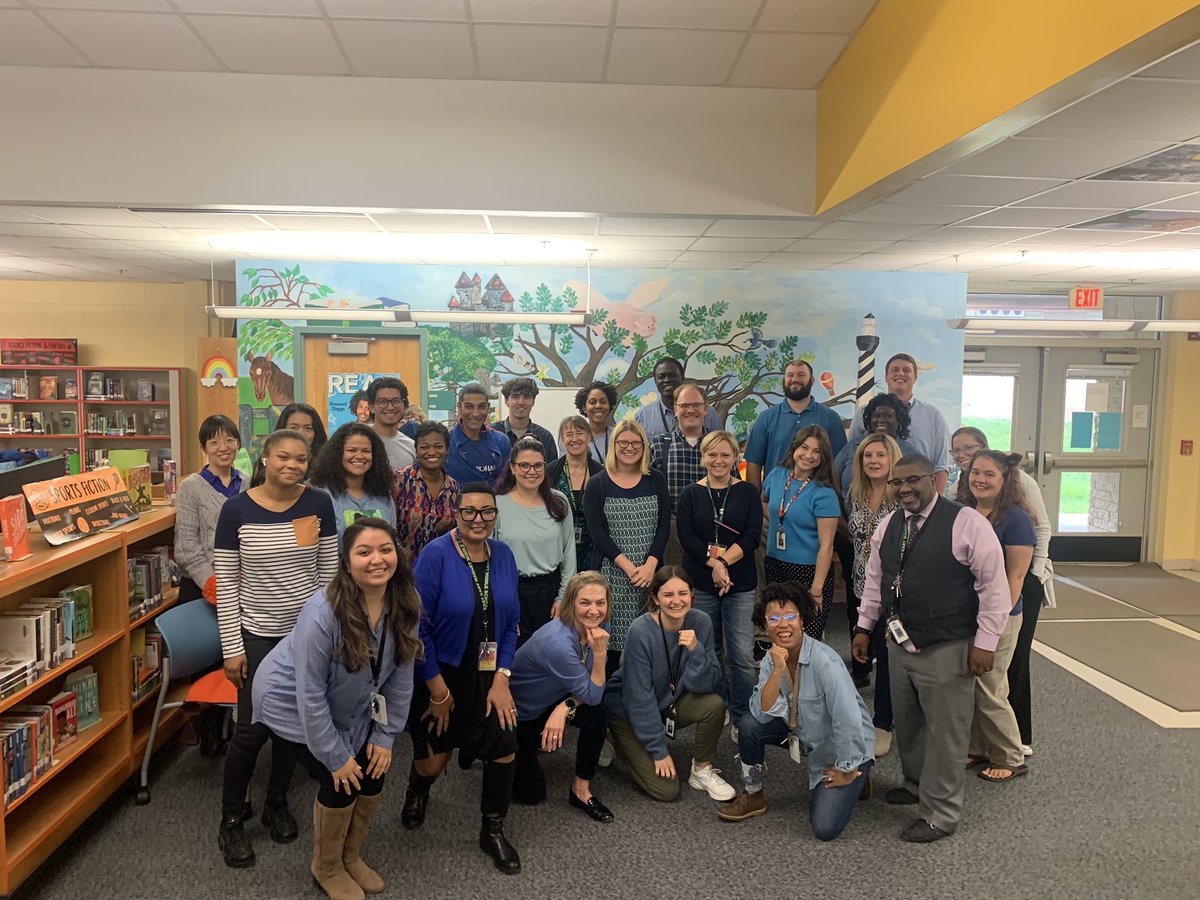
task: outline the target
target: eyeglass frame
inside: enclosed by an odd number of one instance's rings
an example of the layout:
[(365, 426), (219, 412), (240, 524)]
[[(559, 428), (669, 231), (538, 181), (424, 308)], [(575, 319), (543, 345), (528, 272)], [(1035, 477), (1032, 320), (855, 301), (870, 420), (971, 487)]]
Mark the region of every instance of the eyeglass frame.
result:
[(471, 522), (481, 518), (485, 523), (495, 521), (499, 512), (498, 507), (491, 507), (478, 508), (470, 507), (461, 507), (457, 510), (457, 514), (462, 517), (464, 521)]
[(513, 464), (516, 469), (524, 473), (532, 472), (536, 473), (545, 471), (546, 466), (545, 462), (517, 462)]
[(905, 485), (914, 486), (919, 483), (925, 477), (934, 478), (934, 472), (916, 475), (912, 475), (902, 479), (896, 478), (887, 480), (885, 484), (894, 489), (898, 489)]
[(618, 439), (614, 441), (614, 446), (620, 450), (641, 450), (646, 446), (644, 441), (639, 440)]

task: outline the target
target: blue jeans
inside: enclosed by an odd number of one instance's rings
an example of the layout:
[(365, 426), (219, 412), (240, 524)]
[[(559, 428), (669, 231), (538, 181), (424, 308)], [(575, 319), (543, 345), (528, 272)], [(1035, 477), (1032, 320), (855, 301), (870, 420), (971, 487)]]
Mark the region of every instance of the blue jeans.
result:
[(722, 597), (711, 591), (695, 590), (693, 594), (693, 606), (707, 614), (712, 622), (714, 642), (718, 657), (732, 687), (731, 692), (726, 684), (726, 678), (722, 678), (716, 691), (729, 706), (732, 721), (736, 723), (746, 714), (750, 696), (757, 681), (757, 671), (754, 659), (754, 629), (751, 619), (757, 592), (751, 591), (736, 593), (731, 592)]
[[(868, 777), (874, 765), (874, 760), (868, 760), (859, 767), (862, 776), (846, 785), (830, 788), (820, 784), (810, 790), (809, 820), (814, 836), (823, 841), (829, 841), (838, 837), (849, 823), (863, 788), (864, 779)], [(773, 717), (769, 723), (760, 722), (748, 712), (739, 722), (739, 756), (743, 765), (754, 766), (763, 763), (766, 745), (781, 745), (788, 739), (789, 729), (785, 720)], [(804, 773), (807, 778), (809, 772), (806, 765)]]

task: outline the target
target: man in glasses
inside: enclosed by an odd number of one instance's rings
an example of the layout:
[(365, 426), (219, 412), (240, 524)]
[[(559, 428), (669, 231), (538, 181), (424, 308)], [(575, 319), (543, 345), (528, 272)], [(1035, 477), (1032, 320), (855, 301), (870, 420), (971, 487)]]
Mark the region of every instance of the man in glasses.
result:
[(882, 619), (890, 646), (888, 655), (896, 738), (905, 784), (887, 792), (884, 799), (893, 804), (917, 804), (919, 817), (901, 832), (902, 839), (925, 844), (953, 834), (961, 819), (965, 786), (965, 768), (974, 704), (975, 677), (989, 671), (1011, 607), (1002, 548), (989, 521), (979, 513), (940, 496), (935, 485), (934, 464), (926, 455), (908, 454), (896, 463), (889, 481), (902, 508), (884, 518), (874, 532), (851, 653), (861, 664), (869, 661), (869, 639), (876, 622)]
[(510, 441), (505, 434), (488, 426), (487, 421), (490, 414), (490, 396), (486, 388), (478, 383), (470, 383), (460, 389), (457, 404), (458, 422), (450, 431), (450, 444), (445, 467), (446, 473), (462, 484), (477, 482), (493, 483), (507, 462), (511, 449)]
[(367, 390), (367, 397), (373, 416), (372, 427), (382, 440), (387, 451), (389, 465), (393, 471), (410, 466), (415, 462), (416, 454), (414, 440), (400, 430), (408, 406), (409, 394), (407, 388), (401, 380), (391, 375), (373, 380)]
[[(709, 408), (701, 389), (693, 383), (684, 383), (673, 390), (675, 425), (670, 431), (662, 432), (652, 437), (650, 443), (652, 468), (661, 471), (666, 478), (673, 510), (682, 490), (689, 484), (695, 483), (705, 475), (701, 462), (700, 442), (709, 431), (705, 423)], [(683, 552), (676, 532), (676, 520), (672, 515), (670, 537), (665, 551), (664, 564), (677, 565), (682, 564)]]
[[(679, 360), (669, 356), (661, 358), (655, 365), (652, 374), (659, 397), (655, 402), (639, 407), (634, 416), (635, 421), (642, 426), (650, 440), (661, 434), (670, 434), (678, 423), (675, 413), (675, 392), (684, 381), (684, 366)], [(722, 426), (715, 410), (708, 407), (702, 419), (706, 430), (719, 430)]]
[(501, 388), (501, 392), (508, 410), (508, 417), (497, 424), (496, 429), (508, 436), (512, 445), (525, 436), (535, 437), (545, 449), (545, 461), (548, 465), (559, 457), (556, 440), (551, 432), (531, 420), (531, 415), (539, 390), (537, 383), (530, 377), (518, 377), (505, 382)]

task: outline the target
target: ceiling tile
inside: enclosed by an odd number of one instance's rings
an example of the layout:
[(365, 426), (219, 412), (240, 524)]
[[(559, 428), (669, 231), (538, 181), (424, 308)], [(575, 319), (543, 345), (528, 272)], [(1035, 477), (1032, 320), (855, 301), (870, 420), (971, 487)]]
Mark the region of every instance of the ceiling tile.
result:
[(284, 231), (347, 232), (372, 232), (379, 233), (380, 230), (372, 220), (360, 215), (330, 216), (284, 215), (279, 216), (263, 215), (263, 219), (273, 226)]
[(54, 11), (43, 12), (46, 19), (85, 53), (97, 66), (130, 69), (186, 71), (218, 71), (220, 66), (180, 17), (173, 16), (120, 12)]
[(660, 250), (645, 250), (623, 249), (621, 250), (599, 250), (592, 258), (593, 265), (599, 261), (623, 260), (627, 262), (644, 262), (648, 261), (667, 262), (675, 260), (679, 254), (676, 252)]
[(724, 83), (742, 39), (739, 33), (712, 31), (689, 31), (673, 29), (631, 29), (617, 29), (613, 37), (607, 76), (609, 81), (619, 83), (684, 85), (715, 85)]
[(695, 251), (725, 251), (754, 253), (759, 252), (772, 252), (782, 250), (795, 242), (790, 238), (778, 238), (774, 239), (760, 238), (739, 238), (701, 237), (694, 242), (689, 249)]
[(1194, 45), (1172, 55), (1137, 73), (1137, 77), (1148, 77), (1177, 79), (1200, 80), (1200, 45)]
[(766, 251), (758, 253), (743, 252), (683, 251), (677, 258), (678, 262), (724, 263), (734, 265), (746, 264), (759, 261), (767, 255)]
[(909, 224), (846, 221), (830, 223), (810, 236), (821, 239), (899, 240), (910, 238), (930, 230), (931, 226), (927, 224)]
[(768, 0), (756, 26), (757, 30), (798, 31), (851, 34), (856, 31), (875, 5), (876, 0)]
[(87, 10), (150, 11), (169, 12), (173, 11), (168, 0), (25, 0), (25, 6), (37, 8), (70, 9)]
[(1101, 209), (1042, 208), (1033, 207), (1005, 207), (983, 213), (959, 223), (965, 226), (977, 226), (1031, 228), (1050, 228), (1075, 224), (1122, 211), (1114, 208)]
[(1119, 230), (1063, 228), (1031, 235), (1018, 240), (1019, 244), (1043, 244), (1067, 246), (1098, 246), (1122, 243), (1141, 235)]
[(494, 234), (516, 234), (527, 235), (550, 234), (558, 235), (567, 234), (573, 235), (594, 233), (597, 220), (593, 217), (512, 216), (496, 215), (488, 215)]
[(1153, 153), (1168, 146), (1162, 142), (1132, 140), (1027, 138), (1011, 138), (978, 153), (942, 171), (949, 174), (970, 175), (1075, 178), (1091, 175)]
[(1186, 195), (1194, 191), (1194, 185), (1153, 182), (1112, 182), (1087, 180), (1074, 182), (1049, 191), (1035, 198), (1017, 202), (1017, 206), (1089, 208), (1112, 208), (1129, 209)]
[(542, 25), (476, 25), (474, 29), (482, 77), (503, 80), (558, 82), (585, 82), (601, 80), (608, 33), (607, 28)]
[(146, 226), (150, 223), (140, 216), (125, 209), (114, 208), (30, 206), (23, 206), (14, 208), (23, 213), (52, 223), (70, 225), (111, 225)]
[(1023, 136), (1077, 138), (1095, 139), (1112, 134), (1115, 125), (1123, 135), (1134, 135), (1143, 140), (1173, 142), (1186, 140), (1200, 133), (1200, 83), (1132, 78), (1120, 82), (1054, 115), (1023, 132)]
[(157, 241), (181, 241), (181, 235), (169, 229), (158, 227), (94, 226), (90, 225), (77, 226), (74, 230), (82, 233), (73, 236), (85, 236), (89, 235), (117, 240), (142, 241), (148, 242)]
[(560, 0), (471, 0), (472, 19), (476, 22), (513, 22), (543, 24), (583, 24), (608, 26), (614, 0), (571, 0), (567, 2)]
[(663, 253), (674, 255), (689, 248), (695, 239), (689, 236), (645, 236), (600, 235), (589, 239), (589, 246), (608, 251), (632, 250)]
[(436, 20), (466, 22), (467, 18), (465, 3), (460, 0), (323, 0), (323, 6), (331, 17), (355, 17), (393, 19)]
[(172, 228), (207, 229), (214, 232), (225, 229), (239, 231), (268, 229), (269, 227), (254, 215), (217, 212), (171, 212), (150, 210), (138, 214), (143, 217), (159, 224)]
[(846, 217), (847, 221), (882, 223), (940, 225), (953, 223), (990, 209), (990, 206), (931, 205), (882, 202), (869, 206), (850, 214)]
[(702, 28), (744, 30), (749, 27), (760, 4), (759, 0), (620, 0), (617, 6), (617, 26), (644, 26), (670, 28)]
[(467, 234), (485, 234), (489, 232), (483, 215), (425, 214), (406, 214), (374, 213), (370, 216), (382, 227), (389, 232), (396, 233)]
[(943, 254), (948, 256), (959, 255), (985, 249), (994, 245), (994, 242), (983, 242), (962, 240), (957, 242), (936, 242), (921, 239), (903, 241), (894, 243), (884, 252), (907, 253)]
[(795, 252), (834, 254), (841, 252), (852, 253), (868, 253), (889, 245), (890, 241), (876, 240), (851, 240), (835, 239), (823, 240), (815, 238), (809, 238), (790, 245), (789, 250)]
[(1121, 244), (1120, 249), (1139, 251), (1166, 249), (1200, 249), (1200, 233), (1187, 232), (1162, 235), (1143, 235), (1134, 241)]
[(347, 75), (347, 67), (326, 23), (320, 19), (211, 15), (190, 17), (190, 21), (222, 62), (232, 71), (276, 74)]
[(26, 10), (5, 10), (0, 10), (0, 59), (6, 65), (47, 66), (79, 66), (89, 64), (84, 58), (33, 13)]
[(629, 235), (700, 236), (713, 220), (706, 218), (639, 218), (603, 217), (599, 234)]
[(974, 227), (967, 225), (943, 226), (925, 233), (919, 238), (923, 241), (941, 242), (943, 241), (956, 242), (964, 241), (980, 243), (1004, 243), (1036, 234), (1039, 230), (1031, 229), (987, 227)]
[(42, 223), (0, 223), (0, 235), (34, 238), (75, 237), (86, 237), (87, 234), (73, 228), (56, 224)]
[(321, 16), (316, 0), (171, 0), (176, 8), (185, 13), (224, 13), (254, 16)]
[[(619, 258), (605, 258), (598, 256), (592, 260), (592, 268), (629, 268), (630, 264), (630, 260)], [(668, 267), (670, 260), (664, 259), (647, 259), (637, 261), (639, 267), (650, 269), (664, 269)]]
[(824, 225), (819, 219), (720, 219), (711, 225), (704, 234), (705, 237), (781, 237), (798, 238), (806, 236)]
[(729, 82), (736, 86), (815, 90), (827, 72), (841, 53), (849, 39), (848, 35), (767, 33), (751, 35)]
[(436, 78), (471, 78), (475, 76), (468, 26), (459, 24), (396, 22), (360, 20), (336, 20), (334, 26), (358, 75)]
[(40, 218), (28, 214), (22, 211), (18, 208), (10, 207), (0, 207), (0, 223), (7, 222), (11, 223), (15, 222), (33, 224), (43, 222)]
[(1063, 180), (1046, 180), (1027, 178), (1006, 178), (939, 174), (925, 178), (891, 196), (890, 200), (906, 203), (925, 204), (974, 205), (1003, 205), (1032, 196), (1061, 184)]
[(1191, 212), (1200, 211), (1200, 193), (1195, 193), (1187, 196), (1174, 198), (1170, 200), (1157, 203), (1147, 204), (1142, 208), (1151, 209), (1158, 209)]

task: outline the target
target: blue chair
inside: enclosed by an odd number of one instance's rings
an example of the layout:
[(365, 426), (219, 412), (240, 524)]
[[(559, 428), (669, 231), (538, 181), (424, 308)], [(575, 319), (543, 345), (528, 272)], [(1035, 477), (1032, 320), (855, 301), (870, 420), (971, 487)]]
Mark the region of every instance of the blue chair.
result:
[[(136, 802), (140, 806), (149, 802), (148, 771), (163, 709), (179, 708), (188, 702), (214, 704), (231, 708), (236, 707), (236, 688), (225, 678), (222, 666), (223, 659), (215, 607), (205, 599), (201, 598), (177, 606), (164, 612), (155, 619), (155, 626), (162, 636), (165, 647), (160, 687), (151, 724), (149, 737), (141, 765)], [(168, 702), (167, 697), (172, 680), (190, 678), (199, 673), (208, 673), (191, 685), (186, 696), (180, 700)]]

